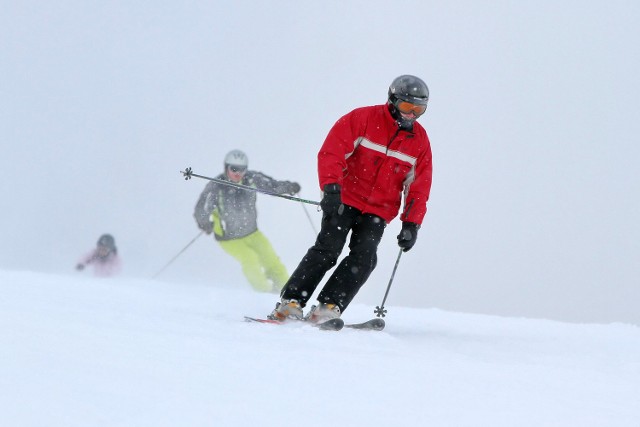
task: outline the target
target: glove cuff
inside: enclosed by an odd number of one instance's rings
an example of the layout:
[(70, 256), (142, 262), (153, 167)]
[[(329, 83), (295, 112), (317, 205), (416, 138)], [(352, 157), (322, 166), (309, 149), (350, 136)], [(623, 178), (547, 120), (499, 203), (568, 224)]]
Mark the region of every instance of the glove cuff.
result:
[(334, 193), (332, 194), (340, 193), (341, 191), (341, 186), (338, 184), (326, 184), (323, 189), (324, 193)]
[(404, 221), (403, 224), (403, 228), (410, 228), (415, 230), (419, 230), (421, 226), (418, 224), (412, 222)]

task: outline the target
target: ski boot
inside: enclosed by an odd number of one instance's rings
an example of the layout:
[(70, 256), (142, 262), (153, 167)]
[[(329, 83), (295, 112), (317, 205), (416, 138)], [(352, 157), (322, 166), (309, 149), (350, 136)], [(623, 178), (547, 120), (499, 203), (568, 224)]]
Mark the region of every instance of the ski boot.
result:
[(269, 316), (267, 316), (269, 319), (283, 322), (288, 319), (303, 320), (303, 314), (302, 307), (298, 301), (294, 299), (283, 299), (277, 303), (275, 308)]
[(339, 318), (341, 314), (341, 310), (337, 304), (327, 303), (320, 303), (316, 306), (315, 304), (304, 319), (312, 323), (318, 324), (326, 322), (326, 321)]

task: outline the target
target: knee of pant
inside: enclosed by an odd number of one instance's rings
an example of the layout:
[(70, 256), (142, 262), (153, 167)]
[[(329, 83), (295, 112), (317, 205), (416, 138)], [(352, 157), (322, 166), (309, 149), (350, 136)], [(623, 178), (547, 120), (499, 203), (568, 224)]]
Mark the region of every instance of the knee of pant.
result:
[(324, 248), (312, 248), (307, 254), (308, 260), (306, 261), (324, 265), (329, 265), (332, 267), (336, 265), (339, 256), (341, 251), (337, 251)]
[(362, 266), (366, 266), (372, 269), (377, 265), (377, 256), (376, 252), (366, 251), (355, 251), (350, 254), (350, 256), (354, 261), (354, 262)]

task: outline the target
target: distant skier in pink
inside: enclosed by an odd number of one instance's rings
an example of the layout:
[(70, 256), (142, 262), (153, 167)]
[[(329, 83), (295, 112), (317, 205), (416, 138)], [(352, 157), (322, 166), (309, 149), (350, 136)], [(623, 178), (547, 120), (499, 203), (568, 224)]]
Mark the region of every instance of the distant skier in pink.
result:
[(121, 270), (121, 261), (118, 255), (114, 237), (109, 234), (104, 234), (98, 240), (96, 248), (94, 249), (84, 257), (80, 261), (76, 266), (76, 270), (80, 271), (84, 270), (87, 266), (93, 266), (94, 275), (98, 277), (110, 277), (118, 274)]

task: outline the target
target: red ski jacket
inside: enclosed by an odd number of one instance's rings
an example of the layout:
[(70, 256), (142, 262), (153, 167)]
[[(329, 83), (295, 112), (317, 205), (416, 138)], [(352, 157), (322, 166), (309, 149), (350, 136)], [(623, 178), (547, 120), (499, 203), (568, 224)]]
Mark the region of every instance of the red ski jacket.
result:
[(419, 123), (414, 122), (412, 131), (401, 130), (398, 124), (391, 115), (387, 105), (375, 105), (356, 109), (339, 119), (331, 129), (318, 154), (318, 167), (319, 183), (322, 190), (326, 184), (339, 184), (342, 188), (342, 202), (363, 212), (378, 215), (388, 223), (398, 215), (403, 197), (404, 205), (400, 220), (421, 224), (426, 213), (432, 178), (432, 154), (429, 140), (425, 130)]

